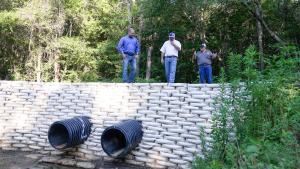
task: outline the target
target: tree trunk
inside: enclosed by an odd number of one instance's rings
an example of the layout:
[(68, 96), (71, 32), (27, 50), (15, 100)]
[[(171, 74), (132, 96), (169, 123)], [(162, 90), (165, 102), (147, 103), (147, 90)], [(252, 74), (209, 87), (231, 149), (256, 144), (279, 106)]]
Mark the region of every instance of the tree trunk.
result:
[(276, 33), (272, 31), (264, 20), (263, 18), (259, 18), (260, 21), (271, 36), (273, 38), (278, 42), (280, 43), (284, 43), (284, 42)]
[[(140, 49), (141, 51), (142, 36), (143, 29), (144, 25), (143, 14), (141, 14), (139, 21), (139, 33), (138, 38), (140, 45)], [(141, 52), (140, 50), (140, 55), (137, 59), (137, 62), (136, 65), (137, 63), (136, 74), (138, 78), (140, 71), (140, 62)]]
[[(229, 39), (227, 34), (225, 33), (224, 35), (221, 29), (220, 34), (220, 39), (222, 39), (221, 48), (219, 50), (219, 54), (218, 58), (219, 62), (219, 68), (224, 67), (225, 67), (226, 62), (228, 53), (228, 46), (229, 48), (228, 39)], [(228, 32), (224, 30), (222, 30), (225, 32)], [(226, 29), (225, 27), (224, 29)]]
[[(64, 15), (63, 7), (62, 6), (61, 1), (58, 1), (57, 7), (58, 11), (57, 16), (55, 23), (57, 25), (58, 25), (56, 30), (54, 31), (56, 32), (54, 36), (52, 38), (56, 45), (53, 46), (52, 52), (52, 56), (51, 56), (54, 61), (54, 80), (55, 82), (59, 82), (61, 80), (59, 59), (60, 55), (60, 53), (59, 49), (57, 45), (59, 44), (58, 42), (58, 38), (61, 37), (64, 31), (65, 20)], [(72, 36), (73, 28), (73, 23), (74, 22), (70, 21), (69, 31), (69, 35), (70, 37)], [(85, 9), (88, 5), (89, 1), (87, 0), (85, 0), (84, 3), (84, 4)]]
[(71, 20), (70, 22), (69, 31), (69, 37), (73, 36), (72, 35), (73, 24)]
[(37, 72), (36, 70), (37, 76), (37, 82), (41, 82), (41, 74), (42, 70), (41, 72), (42, 68), (42, 55), (44, 54), (38, 54), (37, 59)]
[[(272, 38), (276, 40), (279, 43), (284, 43), (284, 42), (276, 33), (271, 30), (263, 18), (259, 16), (257, 15), (256, 14), (246, 2), (242, 3), (245, 5), (249, 12), (250, 13), (257, 19), (261, 22), (262, 26), (265, 28)], [(253, 2), (257, 5), (259, 5), (261, 4), (257, 1), (255, 1)], [(261, 15), (262, 17), (262, 9), (261, 11)]]
[(151, 76), (151, 68), (152, 62), (151, 58), (152, 56), (153, 46), (149, 46), (151, 47), (148, 47), (147, 52), (147, 58), (146, 73), (146, 79), (147, 81), (150, 80)]
[[(59, 82), (60, 80), (60, 66), (58, 62), (59, 60), (59, 53), (60, 53), (58, 48), (57, 47), (56, 45), (52, 51), (52, 55), (55, 55), (53, 56), (52, 56), (54, 60), (54, 80), (55, 82)], [(58, 33), (57, 33), (54, 38), (55, 43), (58, 43), (58, 35), (59, 37)]]
[(55, 82), (59, 82), (60, 74), (60, 66), (58, 62), (59, 58), (58, 54), (56, 53), (55, 52), (54, 61), (54, 80)]
[(205, 22), (205, 17), (204, 19), (205, 14), (205, 10), (203, 7), (201, 10), (201, 25), (200, 38), (202, 42), (200, 43), (206, 43), (206, 37)]
[[(264, 69), (264, 58), (263, 54), (264, 56), (263, 49), (263, 30), (262, 25), (259, 19), (257, 18), (256, 17), (257, 31), (258, 38), (259, 54), (259, 58), (260, 62), (259, 67), (261, 71)], [(263, 18), (262, 15), (261, 7), (259, 3), (255, 3), (255, 8), (256, 6), (255, 12), (256, 16), (260, 17), (258, 18)]]
[(128, 16), (128, 20), (130, 27), (132, 24), (132, 0), (127, 0), (127, 6)]

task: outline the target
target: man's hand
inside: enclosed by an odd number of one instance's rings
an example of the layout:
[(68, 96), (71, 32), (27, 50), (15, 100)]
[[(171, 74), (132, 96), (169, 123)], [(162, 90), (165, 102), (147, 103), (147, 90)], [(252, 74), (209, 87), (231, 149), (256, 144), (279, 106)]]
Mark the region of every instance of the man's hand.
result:
[(161, 63), (164, 64), (164, 58), (161, 58)]
[(181, 50), (180, 47), (175, 44), (175, 40), (171, 41), (170, 42), (172, 46), (174, 46), (179, 52)]
[(212, 56), (213, 60), (214, 59), (217, 57), (217, 53), (213, 53)]
[(136, 60), (137, 59), (139, 58), (139, 55), (136, 55), (134, 56)]
[(126, 57), (126, 56), (123, 52), (122, 55), (123, 59), (127, 58)]

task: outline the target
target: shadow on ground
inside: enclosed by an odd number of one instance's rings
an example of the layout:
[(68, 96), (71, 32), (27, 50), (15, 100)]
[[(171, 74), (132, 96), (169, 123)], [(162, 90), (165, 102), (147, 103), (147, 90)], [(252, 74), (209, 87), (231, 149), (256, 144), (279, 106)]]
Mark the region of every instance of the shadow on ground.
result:
[[(81, 168), (71, 167), (61, 166), (59, 165), (47, 163), (41, 163), (39, 162), (41, 157), (41, 155), (27, 152), (9, 151), (1, 151), (0, 149), (0, 169), (79, 169)], [(122, 163), (116, 162), (101, 161), (97, 161), (96, 169), (146, 169), (146, 168), (139, 166), (130, 165)]]

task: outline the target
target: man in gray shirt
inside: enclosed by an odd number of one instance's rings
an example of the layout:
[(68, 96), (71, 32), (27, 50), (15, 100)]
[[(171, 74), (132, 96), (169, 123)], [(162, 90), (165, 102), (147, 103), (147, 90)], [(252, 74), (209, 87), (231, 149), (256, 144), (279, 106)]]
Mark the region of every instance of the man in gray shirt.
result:
[(212, 65), (211, 67), (212, 61), (215, 57), (216, 59), (217, 54), (214, 54), (210, 51), (206, 49), (206, 44), (204, 43), (200, 45), (200, 51), (194, 53), (194, 57), (197, 59), (197, 63), (199, 67), (200, 84), (201, 83), (205, 83), (206, 81), (209, 85), (210, 84), (213, 82), (212, 77)]

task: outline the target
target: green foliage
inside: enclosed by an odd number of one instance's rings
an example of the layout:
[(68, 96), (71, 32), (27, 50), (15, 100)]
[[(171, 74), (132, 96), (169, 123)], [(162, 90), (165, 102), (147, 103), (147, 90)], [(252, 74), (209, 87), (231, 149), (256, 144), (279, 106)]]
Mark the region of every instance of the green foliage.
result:
[[(213, 140), (212, 150), (206, 154), (204, 158), (197, 157), (193, 164), (193, 168), (254, 168), (280, 168), (293, 169), (299, 167), (300, 143), (299, 130), (300, 114), (299, 110), (300, 100), (300, 92), (299, 88), (294, 85), (299, 83), (299, 57), (292, 57), (283, 59), (284, 55), (280, 54), (275, 58), (280, 58), (262, 72), (256, 71), (257, 55), (253, 47), (249, 47), (246, 51), (244, 56), (232, 54), (232, 58), (241, 58), (242, 62), (233, 60), (229, 62), (229, 72), (233, 72), (237, 71), (240, 65), (240, 78), (229, 77), (236, 80), (230, 82), (230, 86), (225, 86), (225, 74), (222, 75), (223, 83), (221, 93), (216, 102), (218, 106), (218, 112), (214, 113), (212, 134)], [(287, 47), (294, 50), (290, 51), (296, 54), (298, 49), (294, 47)], [(243, 79), (244, 83), (240, 83), (239, 79)], [(231, 64), (234, 67), (230, 68)], [(234, 132), (234, 135), (229, 134)]]
[(109, 79), (119, 77), (121, 76), (122, 66), (121, 56), (117, 53), (116, 54), (115, 43), (110, 41), (105, 41), (100, 43), (99, 43), (94, 54), (97, 59), (97, 61), (99, 76), (102, 79)]
[(245, 56), (243, 56), (239, 54), (230, 53), (230, 54), (228, 57), (227, 64), (226, 69), (227, 67), (227, 79), (231, 81), (238, 80), (253, 80), (258, 77), (258, 72), (256, 68), (256, 64), (258, 63), (258, 54), (256, 51), (255, 47), (251, 45), (250, 47), (246, 49), (245, 54)]
[(238, 54), (236, 54), (230, 53), (228, 57), (227, 64), (227, 75), (229, 80), (231, 80), (238, 79), (242, 77), (242, 73), (241, 71), (243, 60), (242, 55)]
[(28, 1), (29, 0), (1, 0), (0, 7), (0, 11), (3, 10), (11, 10), (17, 7), (20, 7), (24, 5), (24, 3)]
[(112, 79), (120, 76), (121, 66), (121, 59), (115, 48), (118, 41), (121, 36), (125, 35), (127, 22), (125, 13), (126, 9), (118, 1), (98, 0), (87, 1), (83, 0), (77, 0), (73, 1), (67, 0), (62, 1), (56, 0), (47, 1), (31, 0), (5, 1), (0, 5), (0, 10), (8, 10), (0, 12), (0, 39), (2, 42), (0, 45), (0, 67), (0, 78), (5, 79), (24, 80), (35, 81), (38, 77), (43, 81), (96, 81), (100, 79)]
[[(183, 49), (180, 53), (179, 59), (177, 65), (176, 82), (185, 82), (190, 83), (196, 81), (198, 72), (194, 61), (193, 60), (193, 55), (195, 48), (199, 48), (199, 42), (200, 40), (193, 37), (195, 33), (196, 24), (187, 19), (186, 12), (191, 12), (191, 10), (187, 9), (186, 6), (195, 1), (189, 1), (188, 3), (184, 1), (160, 1), (156, 0), (150, 1), (142, 0), (139, 5), (141, 9), (144, 20), (144, 28), (142, 34), (142, 43), (144, 44), (142, 47), (153, 45), (154, 48), (152, 56), (152, 69), (151, 73), (153, 78), (157, 79), (159, 81), (165, 81), (164, 72), (164, 68), (160, 61), (160, 52), (159, 50), (165, 41), (168, 40), (168, 33), (172, 31), (176, 32), (176, 39), (180, 41)], [(141, 59), (141, 65), (146, 65), (146, 59)], [(145, 66), (141, 66), (141, 72), (146, 73)], [(146, 57), (146, 54), (142, 55)]]
[[(120, 38), (125, 35), (128, 22), (127, 1), (93, 0), (53, 0), (49, 1), (31, 0), (2, 0), (0, 6), (1, 43), (0, 57), (1, 63), (0, 75), (1, 79), (8, 79), (36, 81), (40, 73), (41, 81), (68, 80), (68, 76), (60, 74), (58, 79), (54, 78), (56, 58), (60, 56), (58, 39), (77, 38), (89, 48), (93, 48), (93, 52), (88, 52), (91, 56), (85, 55), (86, 59), (95, 58), (97, 62), (93, 75), (99, 76), (91, 79), (111, 80), (121, 76), (121, 59), (115, 48)], [(157, 82), (165, 82), (164, 68), (160, 61), (160, 48), (165, 40), (167, 40), (169, 31), (175, 31), (178, 40), (182, 43), (183, 49), (180, 53), (176, 75), (176, 82), (198, 83), (198, 69), (193, 56), (194, 51), (199, 49), (200, 42), (206, 41), (211, 51), (218, 52), (218, 59), (214, 59), (213, 68), (214, 76), (219, 77), (221, 68), (224, 67), (228, 80), (251, 78), (256, 76), (257, 72), (247, 72), (248, 77), (238, 72), (238, 67), (244, 68), (246, 61), (244, 57), (238, 58), (246, 47), (257, 41), (256, 19), (251, 15), (245, 3), (253, 10), (254, 8), (253, 1), (239, 1), (233, 0), (225, 1), (184, 0), (180, 1), (138, 0), (132, 2), (132, 26), (137, 30), (137, 34), (142, 43), (142, 51), (139, 66), (139, 77), (145, 79), (147, 47), (153, 46), (151, 74), (153, 79)], [(264, 18), (270, 29), (287, 41), (299, 45), (300, 32), (298, 28), (299, 3), (293, 1), (275, 2), (271, 0), (261, 1), (264, 14)], [(266, 55), (264, 60), (267, 66), (272, 65), (277, 59), (273, 55), (288, 57), (294, 56), (294, 47), (290, 45), (282, 46), (276, 45), (270, 35), (264, 32), (264, 51)], [(72, 74), (77, 74), (78, 80), (92, 78), (88, 73), (86, 78), (79, 76), (80, 72), (70, 69), (69, 71), (76, 71)], [(259, 58), (257, 53), (254, 53), (255, 60)], [(228, 66), (236, 63), (236, 67)], [(215, 78), (215, 83), (220, 80)], [(67, 70), (59, 70), (60, 73)]]
[[(7, 79), (12, 78), (12, 74), (14, 73), (13, 67), (17, 66), (15, 65), (20, 65), (24, 66), (24, 62), (27, 58), (28, 52), (27, 50), (28, 46), (28, 37), (26, 33), (29, 31), (27, 27), (26, 23), (22, 22), (22, 19), (18, 18), (18, 15), (13, 12), (0, 12), (0, 42), (1, 40), (0, 47), (0, 77), (3, 79)], [(15, 32), (24, 32), (24, 34), (18, 34)]]
[(79, 81), (96, 81), (97, 79), (96, 66), (96, 60), (92, 55), (93, 49), (89, 48), (87, 45), (87, 43), (77, 38), (71, 38), (65, 37), (59, 39), (59, 47), (60, 55), (59, 62), (63, 71), (62, 74), (62, 80)]

